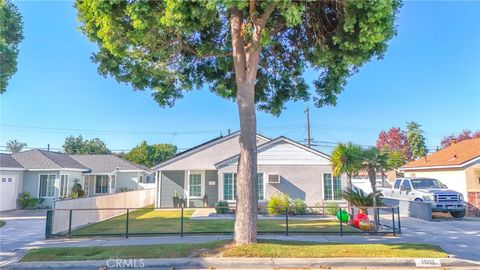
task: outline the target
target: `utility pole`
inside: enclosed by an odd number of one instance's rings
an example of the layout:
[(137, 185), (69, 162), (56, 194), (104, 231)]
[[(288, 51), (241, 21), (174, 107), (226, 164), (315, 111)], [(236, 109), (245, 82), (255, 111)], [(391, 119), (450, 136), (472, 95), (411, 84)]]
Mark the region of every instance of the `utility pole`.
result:
[(310, 129), (309, 111), (309, 108), (307, 107), (304, 112), (306, 113), (307, 132), (307, 145), (310, 149), (311, 148), (311, 144)]

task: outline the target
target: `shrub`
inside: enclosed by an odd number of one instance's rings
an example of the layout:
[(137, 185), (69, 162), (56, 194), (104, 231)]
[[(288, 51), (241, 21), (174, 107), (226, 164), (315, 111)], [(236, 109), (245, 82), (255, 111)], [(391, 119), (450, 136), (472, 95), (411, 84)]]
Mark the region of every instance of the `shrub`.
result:
[(70, 198), (75, 199), (81, 197), (83, 197), (85, 195), (85, 191), (82, 189), (82, 185), (76, 181), (75, 182), (71, 190), (71, 193), (69, 195)]
[[(343, 198), (347, 201), (352, 205), (358, 207), (369, 207), (373, 206), (373, 193), (366, 194), (365, 192), (359, 189), (348, 189), (348, 187), (342, 194)], [(377, 206), (379, 206), (382, 204), (381, 201), (380, 193), (377, 192), (376, 197)]]
[(272, 196), (271, 196), (267, 203), (267, 210), (268, 214), (274, 215), (285, 214), (286, 210), (286, 209), (290, 204), (290, 198), (285, 194), (276, 194)]
[(30, 192), (24, 192), (22, 193), (21, 193), (18, 199), (18, 203), (21, 205), (22, 209), (30, 208), (34, 208), (39, 204), (43, 204), (44, 200), (43, 198), (32, 198), (29, 193)]
[(325, 206), (324, 210), (326, 214), (331, 215), (336, 215), (336, 214), (339, 210), (339, 205), (336, 203), (332, 202), (328, 202), (323, 206)]
[(299, 199), (295, 199), (297, 200), (294, 200), (290, 207), (290, 210), (292, 214), (297, 215), (303, 215), (307, 213), (307, 207), (306, 203), (303, 200)]
[(227, 214), (229, 210), (229, 206), (228, 202), (224, 201), (220, 201), (216, 203), (215, 208), (217, 214)]

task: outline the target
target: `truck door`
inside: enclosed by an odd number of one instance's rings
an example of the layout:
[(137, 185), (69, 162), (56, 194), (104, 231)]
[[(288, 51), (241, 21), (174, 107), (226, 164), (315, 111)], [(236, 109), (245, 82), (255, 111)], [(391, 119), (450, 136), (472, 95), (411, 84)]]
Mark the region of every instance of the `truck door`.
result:
[(410, 194), (412, 191), (412, 187), (410, 181), (411, 180), (404, 180), (402, 183), (400, 191), (400, 197), (404, 199), (410, 199)]
[(397, 179), (395, 182), (391, 192), (391, 197), (394, 198), (398, 198), (399, 196), (400, 189), (400, 185), (402, 180), (401, 179)]

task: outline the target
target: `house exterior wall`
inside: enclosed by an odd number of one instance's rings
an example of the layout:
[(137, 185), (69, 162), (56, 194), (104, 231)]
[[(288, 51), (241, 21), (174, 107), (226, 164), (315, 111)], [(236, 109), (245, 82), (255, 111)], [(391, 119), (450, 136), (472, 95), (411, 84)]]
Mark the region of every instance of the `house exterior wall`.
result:
[[(166, 170), (170, 171), (175, 170), (214, 170), (216, 169), (214, 165), (216, 163), (226, 159), (239, 153), (240, 150), (239, 145), (239, 136), (234, 136), (224, 141), (216, 144), (210, 147), (198, 152), (192, 154), (172, 163), (160, 168), (162, 171)], [(257, 145), (263, 144), (267, 141), (261, 137), (257, 137)]]
[(59, 191), (58, 187), (57, 182), (59, 182), (59, 175), (60, 171), (25, 171), (23, 179), (23, 192), (29, 192), (30, 196), (33, 197), (38, 198), (39, 192), (39, 185), (40, 175), (44, 174), (51, 175), (56, 175), (55, 188), (55, 196), (51, 198), (44, 198), (44, 205), (46, 206), (53, 207), (55, 197), (58, 197)]
[[(296, 165), (258, 164), (258, 172), (264, 174), (265, 197), (268, 201), (269, 197), (277, 193), (286, 194), (292, 199), (300, 199), (306, 202), (307, 205), (312, 206), (318, 203), (322, 203), (324, 199), (323, 177), (324, 173), (332, 173), (330, 165)], [(219, 200), (222, 200), (223, 196), (223, 173), (233, 173), (237, 171), (236, 165), (232, 165), (219, 169)], [(280, 184), (274, 184), (268, 183), (268, 175), (280, 175)], [(346, 187), (346, 177), (342, 175), (342, 188)]]
[(117, 178), (116, 187), (117, 191), (122, 188), (126, 188), (129, 190), (133, 190), (142, 189), (138, 183), (139, 177), (141, 175), (143, 175), (145, 180), (146, 179), (144, 174), (143, 173), (133, 172), (117, 172), (116, 176)]
[(480, 192), (480, 161), (479, 161), (474, 164), (470, 166), (469, 166), (465, 169), (467, 190), (469, 192)]
[(175, 191), (177, 191), (180, 198), (185, 198), (185, 190), (184, 186), (185, 182), (185, 171), (161, 171), (160, 190), (156, 192), (158, 193), (160, 198), (156, 201), (160, 203), (155, 207), (173, 207), (173, 201), (172, 199)]

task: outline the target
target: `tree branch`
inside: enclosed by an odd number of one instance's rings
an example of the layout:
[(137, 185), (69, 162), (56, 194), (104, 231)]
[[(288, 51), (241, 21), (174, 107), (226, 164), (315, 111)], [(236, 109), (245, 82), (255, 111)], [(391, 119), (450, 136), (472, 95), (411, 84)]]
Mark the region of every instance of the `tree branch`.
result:
[(231, 11), (231, 15), (230, 19), (232, 39), (232, 46), (233, 50), (232, 53), (233, 57), (237, 83), (245, 82), (246, 77), (246, 68), (247, 70), (246, 61), (246, 55), (244, 47), (244, 43), (243, 39), (241, 35), (242, 29), (242, 16), (239, 10), (234, 7)]

